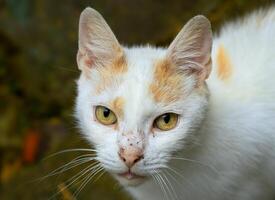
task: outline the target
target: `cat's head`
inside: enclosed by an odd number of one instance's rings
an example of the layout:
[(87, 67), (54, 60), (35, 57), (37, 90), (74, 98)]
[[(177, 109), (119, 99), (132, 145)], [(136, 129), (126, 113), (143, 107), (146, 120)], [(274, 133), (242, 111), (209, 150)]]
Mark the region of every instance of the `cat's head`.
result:
[(78, 67), (81, 71), (81, 75), (78, 81), (78, 93), (76, 109), (76, 113), (83, 133), (89, 142), (96, 148), (97, 158), (106, 170), (112, 173), (120, 180), (126, 184), (132, 184), (144, 179), (152, 174), (165, 168), (171, 159), (174, 152), (182, 150), (191, 139), (196, 137), (194, 132), (203, 120), (208, 101), (208, 92), (205, 82), (211, 70), (211, 59), (212, 33), (209, 21), (204, 16), (196, 16), (187, 23), (167, 49), (155, 48), (149, 46), (128, 48), (121, 46), (105, 21), (99, 13), (91, 8), (87, 8), (81, 13), (79, 27), (79, 50), (77, 56)]

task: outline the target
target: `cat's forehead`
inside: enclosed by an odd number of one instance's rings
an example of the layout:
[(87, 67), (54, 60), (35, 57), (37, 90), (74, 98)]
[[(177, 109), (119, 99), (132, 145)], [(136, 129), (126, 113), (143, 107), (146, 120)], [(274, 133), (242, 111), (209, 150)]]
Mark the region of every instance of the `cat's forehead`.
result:
[(139, 63), (143, 61), (148, 61), (150, 62), (161, 58), (165, 56), (166, 50), (165, 48), (158, 48), (152, 47), (148, 45), (149, 46), (142, 46), (132, 47), (130, 48), (124, 47), (124, 52), (128, 60), (128, 61), (132, 62)]
[(143, 93), (143, 95), (150, 96), (149, 88), (151, 83), (155, 82), (155, 76), (154, 76), (156, 68), (156, 63), (161, 60), (165, 57), (165, 49), (158, 48), (154, 48), (147, 46), (149, 47), (140, 47), (128, 49), (126, 47), (124, 51), (128, 68), (127, 72), (124, 74), (123, 78), (124, 84), (121, 86), (125, 89), (124, 93), (130, 92), (134, 96), (133, 92), (138, 94), (138, 91)]
[(134, 96), (141, 91), (146, 91), (149, 87), (150, 83), (154, 82), (156, 67), (156, 63), (157, 63), (164, 58), (166, 50), (162, 48), (154, 48), (147, 46), (149, 47), (141, 47), (123, 48), (123, 53), (109, 65), (98, 69), (94, 75), (94, 80), (96, 80), (96, 93), (99, 94), (103, 93), (107, 93), (110, 98), (113, 96), (127, 95)]
[[(153, 99), (155, 103), (169, 104), (174, 102), (178, 100), (184, 94), (184, 90), (188, 90), (188, 81), (184, 75), (179, 73), (173, 64), (171, 63), (169, 58), (167, 58), (167, 50), (162, 48), (153, 48), (149, 46), (142, 48), (137, 48), (125, 49), (125, 54), (127, 59), (127, 63), (129, 67), (128, 74), (126, 74), (126, 80), (132, 82), (133, 89), (139, 86), (143, 87), (145, 93)], [(132, 84), (126, 84), (127, 86)]]
[(150, 112), (153, 112), (159, 108), (159, 104), (166, 106), (172, 105), (178, 97), (182, 95), (182, 84), (181, 82), (183, 77), (173, 73), (170, 69), (169, 63), (165, 61), (166, 49), (158, 48), (154, 48), (147, 46), (149, 47), (124, 48), (123, 62), (117, 62), (124, 67), (115, 66), (115, 67), (124, 69), (118, 71), (106, 68), (107, 71), (100, 75), (98, 75), (103, 77), (96, 83), (101, 88), (99, 96), (103, 98), (103, 102), (105, 103), (121, 117), (128, 119), (133, 119), (133, 115), (137, 118), (143, 118), (144, 115), (150, 115)]
[[(155, 82), (154, 78), (155, 68), (155, 64), (164, 57), (165, 53), (165, 49), (158, 48), (142, 47), (137, 47), (132, 49), (124, 48), (125, 63), (123, 63), (124, 67), (126, 70), (115, 73), (109, 71), (109, 80), (110, 82), (109, 87), (103, 87), (103, 90), (101, 92), (105, 98), (104, 101), (116, 112), (122, 117), (127, 118), (134, 118), (129, 115), (141, 116), (152, 110), (156, 102), (154, 102), (152, 91), (150, 89), (150, 85)], [(98, 84), (102, 86), (105, 84), (102, 78)]]

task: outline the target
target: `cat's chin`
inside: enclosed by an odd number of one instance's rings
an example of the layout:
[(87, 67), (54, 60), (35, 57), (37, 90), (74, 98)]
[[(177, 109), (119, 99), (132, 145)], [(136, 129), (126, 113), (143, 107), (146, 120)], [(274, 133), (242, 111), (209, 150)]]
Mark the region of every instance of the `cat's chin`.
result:
[(137, 186), (145, 182), (148, 178), (145, 176), (141, 176), (129, 173), (124, 173), (122, 174), (114, 174), (115, 177), (122, 185), (127, 186)]

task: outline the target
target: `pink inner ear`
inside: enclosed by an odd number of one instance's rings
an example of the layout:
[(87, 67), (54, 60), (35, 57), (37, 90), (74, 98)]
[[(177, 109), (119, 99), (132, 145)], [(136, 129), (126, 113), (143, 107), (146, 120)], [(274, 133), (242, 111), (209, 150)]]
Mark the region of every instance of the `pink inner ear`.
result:
[(212, 34), (210, 22), (209, 23), (208, 19), (202, 16), (196, 16), (189, 21), (179, 33), (171, 44), (169, 48), (170, 54), (174, 63), (178, 66), (180, 70), (187, 71), (194, 73), (203, 74), (207, 74), (210, 72), (207, 72), (209, 68), (208, 66), (210, 62), (211, 49), (212, 43)]
[(96, 65), (108, 62), (106, 65), (108, 65), (114, 57), (116, 49), (120, 46), (116, 38), (108, 25), (103, 18), (98, 12), (91, 8), (86, 8), (81, 14), (79, 24), (79, 51), (77, 56), (77, 60), (79, 67), (82, 71), (85, 67), (90, 68)]
[(93, 66), (94, 62), (94, 60), (90, 58), (84, 58), (84, 62), (85, 66), (88, 66), (86, 67), (91, 68)]
[[(187, 60), (194, 62), (203, 67), (209, 63), (209, 60), (211, 56), (212, 42), (212, 33), (206, 30), (201, 33), (200, 33), (190, 41), (188, 42), (191, 43), (187, 45), (190, 46), (181, 53), (189, 51), (194, 53), (196, 55), (189, 58), (187, 56)], [(190, 37), (192, 37), (192, 35), (187, 36)], [(183, 48), (184, 50), (184, 46), (180, 48)], [(197, 33), (192, 33), (195, 34)]]
[(91, 55), (88, 56), (87, 53), (83, 53), (79, 50), (77, 54), (77, 62), (80, 69), (83, 69), (81, 68), (86, 67), (90, 68), (94, 65), (95, 61), (95, 57)]
[(199, 51), (201, 52), (201, 56), (200, 56), (196, 58), (195, 57), (195, 61), (202, 64), (203, 65), (205, 65), (209, 63), (209, 60), (211, 56), (212, 42), (212, 36), (210, 35), (206, 35), (210, 33), (205, 33), (205, 35), (200, 39), (202, 40), (198, 42), (201, 42), (201, 46)]

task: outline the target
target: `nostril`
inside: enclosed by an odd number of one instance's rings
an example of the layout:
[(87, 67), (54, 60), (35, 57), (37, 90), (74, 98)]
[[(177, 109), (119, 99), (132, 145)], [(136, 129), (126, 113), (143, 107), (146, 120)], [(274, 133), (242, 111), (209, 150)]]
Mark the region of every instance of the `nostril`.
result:
[(142, 155), (140, 156), (133, 161), (134, 164), (138, 162), (139, 161), (145, 157)]
[(120, 158), (123, 162), (126, 162), (126, 160), (124, 156), (120, 153), (118, 153), (118, 154)]

